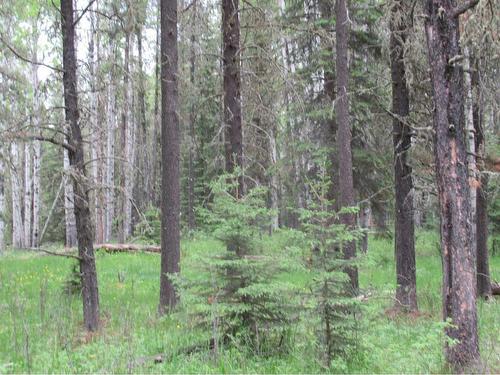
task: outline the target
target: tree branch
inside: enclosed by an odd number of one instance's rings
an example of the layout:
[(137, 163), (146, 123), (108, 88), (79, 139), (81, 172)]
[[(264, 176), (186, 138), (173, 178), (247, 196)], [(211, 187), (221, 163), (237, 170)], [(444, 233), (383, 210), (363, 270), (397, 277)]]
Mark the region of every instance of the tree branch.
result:
[(89, 9), (96, 0), (91, 0), (84, 10), (82, 12), (73, 23), (73, 27), (75, 27), (81, 19)]
[(479, 0), (468, 0), (467, 2), (460, 6), (456, 6), (453, 10), (452, 15), (451, 13), (452, 18), (456, 18), (470, 9), (476, 6), (479, 2)]
[(18, 58), (23, 61), (34, 65), (43, 66), (56, 71), (59, 72), (63, 72), (63, 69), (58, 68), (38, 61), (34, 61), (22, 55), (17, 51), (8, 43), (6, 41), (0, 33), (0, 41)]

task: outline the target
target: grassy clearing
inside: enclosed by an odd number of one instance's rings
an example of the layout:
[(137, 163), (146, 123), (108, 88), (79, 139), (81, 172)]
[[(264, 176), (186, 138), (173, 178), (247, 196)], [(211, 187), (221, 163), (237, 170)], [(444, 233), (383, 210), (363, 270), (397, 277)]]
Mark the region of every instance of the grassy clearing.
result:
[[(296, 337), (288, 354), (270, 357), (256, 356), (243, 349), (222, 350), (216, 360), (207, 349), (185, 355), (182, 350), (200, 341), (206, 334), (191, 328), (182, 311), (170, 317), (157, 318), (159, 274), (159, 256), (152, 254), (97, 254), (97, 260), (103, 329), (96, 335), (86, 335), (81, 328), (81, 300), (77, 297), (66, 297), (62, 291), (62, 286), (70, 271), (73, 261), (65, 258), (13, 251), (0, 258), (0, 372), (68, 372), (77, 373), (102, 372), (247, 373), (299, 373), (326, 372), (316, 358), (312, 329), (304, 322), (293, 328)], [(408, 317), (393, 317), (385, 312), (391, 307), (395, 281), (392, 243), (388, 240), (371, 238), (368, 255), (361, 261), (360, 280), (365, 298), (362, 316), (359, 320), (359, 354), (347, 362), (340, 360), (335, 362), (330, 370), (336, 372), (397, 372), (414, 373), (443, 372), (440, 288), (441, 268), (436, 234), (427, 232), (418, 234), (417, 243), (418, 292), (421, 315)], [(491, 373), (500, 371), (500, 302), (479, 303), (481, 351), (485, 364)], [(192, 263), (195, 257), (209, 253), (221, 245), (217, 241), (201, 236), (194, 240), (182, 241), (182, 272), (195, 276)], [(267, 252), (280, 251), (287, 245), (287, 232), (263, 239)], [(308, 275), (295, 272), (281, 276), (299, 285), (307, 281)], [(500, 257), (494, 257), (490, 264), (493, 278), (500, 279)], [(161, 353), (166, 355), (162, 363), (154, 364), (154, 356)]]

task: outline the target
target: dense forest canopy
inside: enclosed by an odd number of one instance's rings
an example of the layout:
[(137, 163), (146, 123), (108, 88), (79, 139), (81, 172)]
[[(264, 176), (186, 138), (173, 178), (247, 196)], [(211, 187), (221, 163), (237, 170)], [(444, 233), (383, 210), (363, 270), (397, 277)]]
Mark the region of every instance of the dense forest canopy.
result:
[[(498, 329), (500, 261), (500, 174), (499, 3), (491, 0), (276, 0), (53, 0), (1, 1), (0, 6), (0, 300), (0, 348), (0, 372), (368, 372), (499, 371), (500, 365)], [(407, 343), (392, 329), (414, 324)], [(424, 347), (431, 354), (416, 361), (407, 357)], [(115, 348), (96, 360), (92, 347)], [(65, 362), (62, 352), (83, 357)], [(123, 295), (110, 292), (117, 279)]]

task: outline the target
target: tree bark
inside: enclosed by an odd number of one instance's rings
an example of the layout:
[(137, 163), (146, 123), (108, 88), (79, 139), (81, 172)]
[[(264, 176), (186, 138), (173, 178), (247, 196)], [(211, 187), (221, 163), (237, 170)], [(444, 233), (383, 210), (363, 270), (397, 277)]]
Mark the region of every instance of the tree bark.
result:
[(31, 248), (31, 242), (32, 234), (31, 230), (32, 216), (32, 167), (31, 144), (30, 142), (25, 142), (24, 147), (24, 226), (23, 224), (24, 232), (24, 236), (23, 243), (25, 248)]
[(435, 159), (440, 218), (441, 246), (443, 273), (443, 316), (445, 320), (451, 319), (452, 325), (445, 327), (445, 333), (449, 338), (457, 341), (452, 346), (447, 342), (445, 346), (446, 361), (459, 372), (479, 359), (479, 354), (476, 300), (476, 255), (472, 250), (471, 237), (470, 211), (464, 112), (463, 68), (456, 59), (461, 55), (459, 43), (459, 21), (451, 0), (427, 0), (425, 8), (426, 14), (425, 26), (428, 49), (428, 54), (433, 90), (435, 142)]
[(5, 249), (5, 236), (4, 238), (5, 222), (4, 218), (5, 212), (5, 169), (3, 149), (3, 145), (0, 144), (0, 256)]
[[(41, 141), (35, 140), (33, 144), (33, 207), (32, 205), (33, 221), (31, 235), (31, 246), (35, 248), (39, 247), (40, 235), (40, 218), (41, 196)], [(37, 135), (40, 130), (41, 114), (38, 72), (38, 67), (33, 64), (32, 71), (32, 81), (34, 93), (33, 114), (34, 112), (34, 130)], [(34, 36), (34, 43), (33, 45), (34, 51), (33, 55), (34, 61), (38, 61), (37, 52), (38, 35)]]
[(63, 165), (64, 173), (66, 174), (64, 190), (64, 199), (65, 221), (65, 237), (66, 239), (65, 246), (69, 248), (77, 246), (77, 237), (76, 228), (75, 209), (74, 205), (75, 199), (72, 178), (71, 174), (72, 172), (70, 165), (69, 155), (68, 150), (64, 149), (63, 161)]
[(161, 258), (160, 295), (159, 313), (163, 314), (174, 307), (179, 299), (169, 274), (180, 272), (180, 154), (180, 136), (178, 112), (178, 76), (177, 15), (177, 0), (161, 0), (161, 87), (162, 95), (161, 99), (162, 117), (161, 121), (162, 155), (161, 233), (161, 245), (162, 249)]
[(240, 175), (238, 178), (238, 187), (235, 193), (235, 197), (241, 197), (244, 192), (243, 166), (242, 125), (241, 102), (240, 48), (240, 32), (239, 9), (239, 0), (222, 0), (223, 65), (224, 110), (226, 171), (232, 174), (237, 166), (240, 170)]
[[(488, 183), (488, 175), (484, 173), (480, 173), (478, 177), (479, 180), (476, 197), (476, 218), (472, 222), (476, 227), (477, 275), (477, 295), (488, 299), (492, 294), (492, 287), (489, 268), (488, 239), (488, 211), (487, 213), (488, 203), (487, 191)], [(477, 90), (476, 98), (473, 105), (473, 119), (475, 134), (475, 148), (477, 156), (476, 162), (480, 171), (484, 171), (485, 165), (484, 161), (485, 157), (485, 136), (483, 126), (482, 104), (480, 88), (478, 82), (479, 80), (477, 67), (473, 75), (472, 84)]]
[[(189, 144), (188, 177), (188, 227), (191, 232), (195, 229), (195, 214), (194, 210), (195, 202), (195, 177), (194, 164), (196, 139), (195, 126), (195, 106), (193, 100), (191, 107), (189, 118)], [(197, 7), (196, 0), (193, 1), (193, 12), (191, 26), (190, 55), (190, 84), (193, 89), (195, 86), (196, 60), (196, 31)]]
[(408, 151), (411, 146), (411, 129), (406, 122), (410, 111), (409, 100), (409, 92), (406, 80), (406, 69), (404, 59), (404, 46), (407, 38), (409, 25), (408, 18), (400, 0), (396, 0), (391, 10), (391, 19), (390, 23), (391, 33), (390, 42), (391, 64), (392, 95), (393, 129), (395, 192), (395, 249), (397, 285), (395, 307), (407, 311), (417, 311), (415, 246), (414, 231), (413, 188), (412, 169), (408, 162)]
[(61, 0), (61, 22), (63, 41), (63, 72), (65, 115), (70, 131), (68, 142), (73, 146), (73, 150), (67, 152), (72, 172), (72, 179), (75, 199), (74, 203), (78, 242), (78, 251), (80, 259), (80, 268), (82, 287), (83, 315), (85, 328), (89, 331), (97, 331), (99, 324), (99, 302), (97, 276), (93, 246), (93, 235), (92, 220), (89, 205), (88, 186), (84, 156), (84, 145), (79, 122), (79, 116), (77, 84), (75, 42), (75, 32), (73, 0)]
[[(114, 68), (111, 66), (109, 74), (109, 85), (107, 95), (107, 120), (106, 143), (106, 166), (105, 179), (106, 183), (105, 196), (105, 233), (104, 237), (105, 241), (110, 241), (112, 237), (113, 222), (114, 218), (115, 185), (114, 181), (115, 167), (115, 140), (116, 114), (115, 110), (116, 106), (115, 89), (114, 80), (115, 82)], [(109, 57), (114, 60), (115, 57), (115, 52), (112, 39), (109, 40)]]
[[(338, 128), (337, 135), (337, 139), (339, 170), (339, 207), (340, 209), (354, 206), (354, 189), (353, 182), (351, 141), (352, 140), (351, 127), (349, 120), (348, 80), (349, 76), (348, 55), (349, 23), (347, 15), (347, 7), (346, 0), (336, 0), (336, 78), (337, 98), (335, 103), (336, 111), (336, 120)], [(350, 280), (351, 294), (357, 294), (359, 288), (357, 267), (353, 266), (348, 266), (346, 270)], [(340, 215), (340, 222), (345, 226), (346, 230), (354, 230), (356, 223), (355, 215), (351, 213), (345, 213)], [(351, 260), (356, 256), (356, 250), (355, 241), (349, 241), (343, 244), (344, 259)]]
[(12, 246), (15, 248), (20, 248), (24, 247), (23, 238), (24, 240), (23, 232), (24, 234), (22, 215), (22, 188), (21, 179), (19, 175), (19, 169), (20, 165), (18, 144), (15, 141), (11, 143), (11, 172), (10, 170), (11, 179), (12, 212)]

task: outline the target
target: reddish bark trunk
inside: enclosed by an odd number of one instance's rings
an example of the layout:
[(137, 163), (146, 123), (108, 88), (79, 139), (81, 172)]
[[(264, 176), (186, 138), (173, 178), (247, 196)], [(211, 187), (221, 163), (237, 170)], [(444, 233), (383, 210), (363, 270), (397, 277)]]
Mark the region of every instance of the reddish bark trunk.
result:
[[(239, 10), (239, 0), (222, 0), (223, 56), (223, 72), (224, 106), (225, 144), (226, 171), (231, 174), (237, 166), (242, 170), (243, 164), (242, 129), (241, 100), (240, 52), (240, 33)], [(243, 194), (244, 188), (243, 176), (238, 177), (238, 190), (235, 195), (239, 197)]]
[[(337, 139), (339, 170), (339, 205), (340, 209), (354, 206), (354, 196), (353, 175), (351, 142), (352, 138), (351, 127), (349, 120), (348, 79), (349, 74), (348, 57), (349, 21), (347, 15), (347, 7), (346, 0), (337, 0), (336, 5), (336, 77), (337, 97), (335, 105), (336, 109), (336, 117), (338, 128)], [(347, 270), (350, 280), (351, 293), (357, 294), (358, 288), (358, 272), (356, 266), (348, 266)], [(340, 216), (340, 221), (349, 230), (355, 229), (356, 219), (354, 214), (350, 213), (345, 213)], [(353, 259), (356, 255), (356, 247), (354, 241), (350, 241), (343, 244), (343, 251), (345, 259)]]
[(178, 112), (178, 65), (177, 26), (177, 0), (161, 0), (161, 106), (162, 110), (161, 127), (162, 156), (161, 223), (161, 248), (160, 302), (159, 309), (160, 314), (165, 313), (176, 305), (178, 298), (175, 288), (169, 275), (180, 271), (180, 186), (180, 136)]
[(75, 47), (75, 29), (73, 13), (73, 0), (61, 0), (61, 21), (63, 41), (63, 77), (64, 89), (65, 117), (70, 129), (68, 142), (73, 148), (68, 152), (70, 165), (73, 170), (72, 176), (75, 200), (74, 205), (77, 232), (78, 246), (82, 287), (83, 310), (84, 324), (87, 330), (94, 331), (98, 329), (99, 323), (99, 302), (97, 278), (93, 245), (93, 235), (92, 220), (89, 205), (89, 199), (84, 154), (84, 145), (79, 122), (79, 113), (77, 91), (76, 60)]
[(428, 54), (433, 88), (436, 174), (439, 201), (442, 263), (443, 267), (443, 319), (451, 319), (452, 324), (446, 328), (445, 332), (448, 337), (457, 341), (451, 345), (446, 343), (445, 351), (447, 362), (456, 369), (460, 370), (474, 363), (479, 357), (476, 299), (476, 255), (472, 250), (470, 241), (471, 227), (470, 220), (469, 192), (465, 135), (463, 70), (458, 60), (461, 55), (459, 44), (459, 28), (458, 11), (451, 0), (427, 0), (425, 25), (428, 48)]

